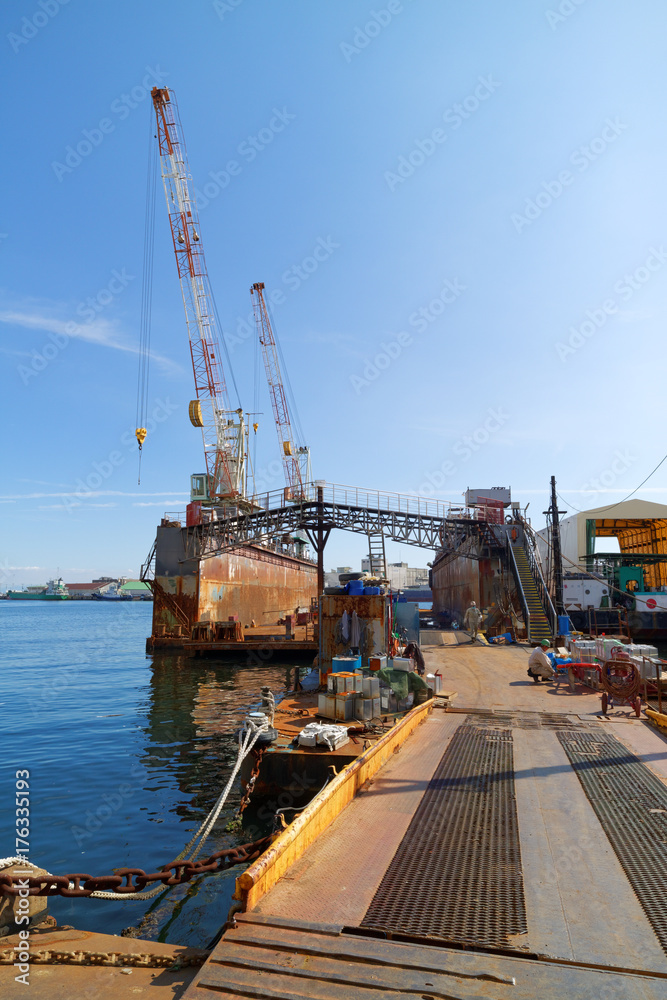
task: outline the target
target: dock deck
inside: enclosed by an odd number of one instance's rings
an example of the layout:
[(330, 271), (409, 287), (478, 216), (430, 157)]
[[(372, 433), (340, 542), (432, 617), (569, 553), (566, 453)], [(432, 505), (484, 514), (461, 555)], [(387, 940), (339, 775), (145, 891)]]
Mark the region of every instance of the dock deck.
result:
[(289, 637), (285, 627), (276, 624), (257, 626), (253, 628), (247, 626), (243, 628), (244, 639), (231, 641), (197, 640), (183, 637), (177, 638), (169, 636), (162, 637), (152, 636), (147, 641), (147, 651), (151, 653), (177, 653), (193, 656), (232, 654), (240, 660), (245, 656), (254, 663), (259, 655), (259, 660), (266, 660), (276, 654), (276, 659), (284, 653), (286, 659), (298, 659), (305, 664), (311, 662), (318, 652), (318, 640), (314, 635), (312, 626), (296, 625)]
[(623, 707), (602, 721), (597, 694), (583, 687), (535, 685), (526, 675), (527, 649), (461, 644), (462, 636), (435, 633), (425, 650), (428, 670), (441, 669), (446, 686), (459, 692), (454, 711), (434, 710), (266, 895), (227, 931), (185, 994), (186, 998), (361, 998), (525, 998), (570, 996), (580, 998), (667, 998), (667, 739)]

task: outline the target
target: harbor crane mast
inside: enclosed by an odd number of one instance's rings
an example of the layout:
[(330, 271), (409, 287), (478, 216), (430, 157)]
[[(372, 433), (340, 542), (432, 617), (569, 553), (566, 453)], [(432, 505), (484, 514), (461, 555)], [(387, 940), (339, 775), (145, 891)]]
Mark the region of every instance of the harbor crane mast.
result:
[(277, 346), (263, 293), (265, 286), (263, 282), (257, 282), (252, 285), (250, 290), (258, 336), (260, 341), (272, 405), (283, 461), (288, 499), (297, 500), (305, 497), (304, 487), (309, 478), (309, 449), (305, 446), (298, 446), (295, 441), (281, 371)]
[(235, 503), (246, 495), (245, 424), (242, 409), (232, 410), (223, 371), (213, 297), (205, 261), (196, 203), (190, 192), (188, 180), (190, 175), (180, 117), (173, 94), (166, 88), (155, 87), (151, 92), (156, 119), (161, 171), (184, 306), (193, 367), (196, 398), (189, 403), (189, 415), (192, 425), (202, 429), (207, 477), (192, 476), (192, 499), (210, 503)]

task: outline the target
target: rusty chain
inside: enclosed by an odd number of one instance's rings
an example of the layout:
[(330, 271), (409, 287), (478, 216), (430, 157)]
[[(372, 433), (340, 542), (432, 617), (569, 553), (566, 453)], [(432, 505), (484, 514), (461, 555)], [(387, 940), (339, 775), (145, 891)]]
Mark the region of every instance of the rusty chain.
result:
[(252, 754), (255, 760), (249, 780), (244, 794), (240, 802), (236, 817), (240, 817), (249, 803), (254, 787), (255, 783), (260, 771), (261, 761), (265, 751), (263, 747), (252, 749)]
[(30, 896), (89, 897), (93, 892), (102, 891), (129, 894), (143, 891), (147, 885), (160, 881), (166, 887), (185, 883), (202, 874), (224, 871), (238, 864), (248, 863), (260, 856), (272, 840), (272, 834), (256, 841), (216, 852), (200, 862), (175, 861), (150, 874), (139, 868), (117, 868), (114, 875), (94, 877), (83, 873), (66, 874), (61, 876), (45, 875), (24, 878), (16, 875), (0, 875), (0, 895), (16, 896), (27, 891)]
[[(29, 952), (29, 964), (83, 965), (121, 967), (158, 968), (174, 969), (202, 965), (210, 953), (206, 952), (190, 955), (159, 955), (147, 953), (90, 952), (71, 950), (56, 950), (41, 949)], [(12, 949), (2, 949), (0, 953), (0, 965), (13, 965), (16, 961), (16, 952)]]

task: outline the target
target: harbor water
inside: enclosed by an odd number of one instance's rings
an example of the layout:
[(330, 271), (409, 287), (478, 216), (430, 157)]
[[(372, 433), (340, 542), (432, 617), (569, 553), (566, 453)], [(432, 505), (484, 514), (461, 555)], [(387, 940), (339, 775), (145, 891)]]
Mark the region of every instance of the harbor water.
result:
[[(54, 874), (81, 873), (110, 876), (117, 867), (138, 867), (151, 873), (178, 856), (216, 800), (238, 755), (233, 733), (249, 709), (258, 707), (260, 686), (268, 683), (278, 699), (285, 692), (294, 668), (290, 665), (235, 663), (171, 656), (145, 657), (145, 637), (150, 633), (151, 603), (0, 601), (0, 626), (2, 634), (2, 740), (0, 751), (4, 808), (0, 820), (0, 856), (15, 855), (14, 802), (15, 771), (30, 771), (30, 861)], [(139, 927), (142, 937), (205, 947), (227, 917), (238, 868), (174, 887), (146, 902), (50, 898), (49, 911), (60, 923), (86, 930), (117, 934), (126, 927)], [(241, 793), (237, 779), (227, 805), (198, 859), (263, 835), (270, 830), (270, 809), (248, 811), (244, 830), (225, 831), (238, 806)]]

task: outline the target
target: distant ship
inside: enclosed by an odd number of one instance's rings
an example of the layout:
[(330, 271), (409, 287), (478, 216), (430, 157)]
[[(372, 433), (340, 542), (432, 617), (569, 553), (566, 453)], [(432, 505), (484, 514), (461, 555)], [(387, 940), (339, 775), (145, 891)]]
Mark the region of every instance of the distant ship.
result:
[(61, 578), (49, 580), (45, 588), (31, 588), (20, 591), (7, 591), (7, 598), (13, 600), (45, 600), (60, 601), (70, 599), (70, 595)]
[(102, 601), (132, 601), (133, 599), (132, 595), (126, 594), (115, 584), (110, 587), (103, 593), (92, 592), (92, 599)]

